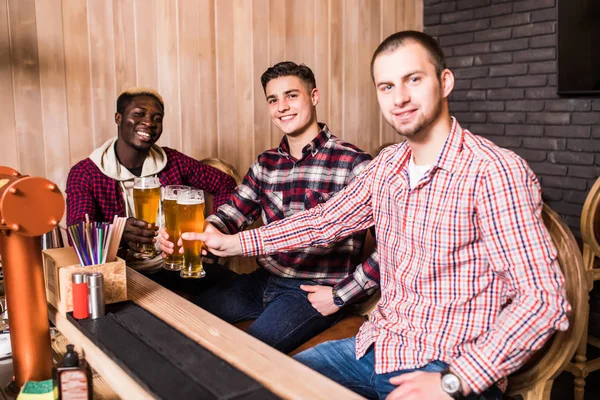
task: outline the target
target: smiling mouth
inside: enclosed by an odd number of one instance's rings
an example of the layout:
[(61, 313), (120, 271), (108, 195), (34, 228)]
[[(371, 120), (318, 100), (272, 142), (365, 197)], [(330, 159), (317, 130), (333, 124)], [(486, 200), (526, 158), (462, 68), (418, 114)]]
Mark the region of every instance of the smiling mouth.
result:
[(295, 115), (287, 115), (279, 117), (279, 119), (283, 122), (284, 122), (288, 121), (292, 119), (297, 115), (293, 114)]
[(142, 140), (147, 141), (151, 140), (152, 139), (152, 135), (147, 132), (141, 131), (136, 131), (136, 133)]
[(392, 113), (395, 118), (400, 119), (407, 119), (411, 117), (412, 117), (413, 113), (416, 112), (416, 108), (411, 110), (400, 112), (394, 112)]

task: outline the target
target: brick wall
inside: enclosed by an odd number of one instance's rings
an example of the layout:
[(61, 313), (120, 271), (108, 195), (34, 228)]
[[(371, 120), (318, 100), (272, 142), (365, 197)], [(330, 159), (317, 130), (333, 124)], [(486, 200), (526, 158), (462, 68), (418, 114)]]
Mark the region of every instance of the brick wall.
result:
[(454, 90), (450, 98), (450, 111), (460, 122), (474, 133), (484, 136), (501, 146), (511, 149), (526, 159), (541, 181), (544, 199), (564, 218), (575, 234), (579, 238), (579, 219), (586, 195), (600, 173), (600, 98), (566, 98), (557, 96), (556, 0), (425, 0), (424, 15), (425, 31), (438, 39), (446, 55), (449, 67), (453, 70), (456, 80)]

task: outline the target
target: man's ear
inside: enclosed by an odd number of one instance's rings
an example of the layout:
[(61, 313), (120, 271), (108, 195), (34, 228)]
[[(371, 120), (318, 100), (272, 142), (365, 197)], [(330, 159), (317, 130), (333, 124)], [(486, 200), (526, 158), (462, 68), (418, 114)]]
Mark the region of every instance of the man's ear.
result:
[(453, 89), (454, 85), (454, 76), (452, 72), (448, 69), (445, 69), (442, 73), (440, 77), (442, 93), (442, 97), (446, 98), (449, 96)]
[(122, 116), (119, 112), (115, 113), (115, 123), (118, 125), (120, 125), (122, 120)]
[(312, 105), (316, 107), (319, 102), (320, 98), (319, 92), (317, 88), (313, 88), (311, 92), (311, 97)]

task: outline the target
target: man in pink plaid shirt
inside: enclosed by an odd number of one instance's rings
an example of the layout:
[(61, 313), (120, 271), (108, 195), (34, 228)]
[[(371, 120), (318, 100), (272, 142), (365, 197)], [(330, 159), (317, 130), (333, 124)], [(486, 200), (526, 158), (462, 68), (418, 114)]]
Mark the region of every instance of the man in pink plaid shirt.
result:
[(328, 342), (297, 355), (298, 360), (345, 386), (369, 398), (407, 399), (500, 399), (503, 395), (498, 387), (558, 330), (567, 330), (569, 305), (566, 299), (564, 278), (557, 263), (557, 253), (541, 220), (542, 199), (539, 182), (524, 160), (463, 128), (449, 113), (447, 99), (453, 88), (454, 76), (446, 67), (442, 50), (434, 39), (422, 32), (404, 31), (390, 36), (376, 49), (372, 61), (372, 74), (383, 116), (406, 141), (386, 148), (368, 168), (334, 198), (322, 205), (261, 228), (229, 236), (216, 233), (188, 233), (188, 239), (203, 240), (211, 252), (219, 256), (268, 254), (311, 246), (326, 246), (359, 230), (375, 226), (379, 254), (381, 299), (355, 338)]

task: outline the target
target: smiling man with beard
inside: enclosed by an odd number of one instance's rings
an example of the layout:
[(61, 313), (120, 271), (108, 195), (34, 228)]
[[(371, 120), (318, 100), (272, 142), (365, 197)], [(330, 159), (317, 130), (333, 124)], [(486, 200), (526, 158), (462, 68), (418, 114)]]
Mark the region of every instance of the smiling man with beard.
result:
[[(129, 248), (135, 254), (140, 254), (139, 244), (155, 243), (156, 229), (147, 222), (135, 218), (132, 192), (135, 177), (158, 177), (162, 186), (173, 185), (188, 185), (213, 194), (216, 208), (228, 199), (236, 185), (233, 179), (226, 174), (172, 149), (156, 145), (163, 131), (164, 106), (162, 97), (155, 90), (142, 88), (132, 88), (121, 93), (117, 100), (117, 111), (115, 115), (115, 122), (117, 126), (117, 137), (109, 140), (92, 152), (90, 156), (73, 166), (68, 175), (66, 191), (67, 197), (67, 226), (84, 221), (87, 213), (91, 221), (111, 222), (115, 216), (128, 217), (122, 240), (123, 248)], [(142, 272), (153, 273), (162, 270), (162, 259), (159, 255), (151, 260), (129, 260), (127, 264)]]

